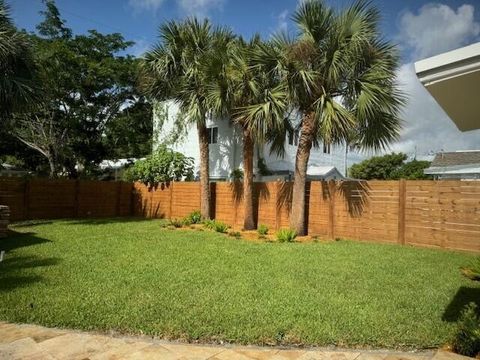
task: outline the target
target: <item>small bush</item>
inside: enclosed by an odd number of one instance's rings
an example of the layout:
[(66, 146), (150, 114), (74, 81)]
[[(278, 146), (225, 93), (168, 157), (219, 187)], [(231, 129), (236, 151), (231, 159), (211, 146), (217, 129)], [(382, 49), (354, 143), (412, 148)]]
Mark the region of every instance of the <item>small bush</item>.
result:
[(478, 309), (476, 303), (470, 302), (465, 308), (457, 325), (457, 331), (453, 343), (453, 350), (462, 355), (474, 357), (480, 353), (480, 318), (478, 314)]
[(179, 219), (170, 219), (169, 224), (170, 225), (176, 228), (181, 228), (183, 225), (183, 221)]
[(297, 235), (295, 230), (289, 229), (282, 229), (277, 232), (276, 237), (278, 242), (293, 242), (295, 239)]
[(260, 224), (257, 229), (257, 231), (260, 236), (264, 236), (268, 234), (269, 229), (267, 225), (263, 224)]
[(470, 279), (476, 281), (480, 281), (480, 257), (477, 257), (471, 266), (462, 269), (463, 274)]
[(190, 222), (190, 224), (200, 224), (202, 219), (200, 210), (196, 210), (192, 212), (185, 218), (188, 219)]
[(190, 218), (188, 217), (186, 217), (182, 219), (182, 224), (185, 226), (191, 226), (192, 224), (192, 222)]
[(226, 233), (229, 227), (228, 225), (220, 221), (212, 220), (208, 219), (203, 221), (203, 223), (206, 228), (218, 232), (222, 233)]
[(215, 221), (214, 224), (214, 230), (217, 232), (222, 233), (226, 233), (229, 227), (228, 225), (220, 221)]
[(204, 227), (210, 230), (214, 230), (215, 226), (215, 220), (207, 219), (206, 218), (203, 222)]
[(241, 237), (241, 233), (237, 231), (230, 231), (228, 234), (229, 236), (234, 237), (237, 239), (240, 239)]

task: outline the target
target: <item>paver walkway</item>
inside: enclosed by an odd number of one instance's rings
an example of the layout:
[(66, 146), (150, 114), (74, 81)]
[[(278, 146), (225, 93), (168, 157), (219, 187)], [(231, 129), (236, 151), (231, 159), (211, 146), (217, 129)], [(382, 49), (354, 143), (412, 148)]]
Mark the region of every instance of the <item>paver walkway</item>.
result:
[(68, 330), (54, 329), (31, 325), (22, 325), (0, 322), (0, 359), (56, 360), (63, 359), (95, 360), (100, 359), (206, 359), (214, 360), (241, 359), (310, 360), (461, 360), (469, 358), (442, 351), (418, 352), (358, 351), (339, 351), (315, 349), (288, 349), (253, 347), (229, 346), (206, 346), (184, 344), (151, 339), (144, 337), (123, 337), (102, 335)]

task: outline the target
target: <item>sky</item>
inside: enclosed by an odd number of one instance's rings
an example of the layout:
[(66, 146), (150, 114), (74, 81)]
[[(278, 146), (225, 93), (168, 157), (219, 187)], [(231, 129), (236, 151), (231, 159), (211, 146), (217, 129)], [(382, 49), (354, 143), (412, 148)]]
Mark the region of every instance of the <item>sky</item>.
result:
[[(403, 111), (404, 124), (400, 140), (391, 146), (390, 151), (403, 151), (411, 157), (416, 154), (419, 159), (432, 152), (480, 149), (480, 130), (461, 133), (419, 82), (414, 72), (413, 63), (421, 59), (480, 41), (480, 0), (445, 0), (441, 1), (407, 0), (372, 0), (373, 4), (380, 9), (382, 16), (381, 30), (384, 37), (397, 44), (401, 52), (402, 62), (398, 70), (398, 80), (408, 97), (408, 102)], [(290, 19), (300, 0), (56, 0), (57, 5), (68, 26), (76, 33), (82, 33), (94, 28), (103, 33), (121, 32), (127, 40), (132, 40), (136, 43), (128, 52), (139, 57), (157, 41), (157, 31), (160, 24), (169, 19), (181, 19), (191, 15), (210, 18), (214, 23), (228, 26), (246, 38), (258, 32), (265, 38), (280, 30), (295, 34), (295, 27)], [(33, 31), (41, 18), (39, 12), (44, 6), (41, 0), (7, 0), (11, 7), (13, 17), (17, 27)], [(325, 0), (329, 5), (341, 8), (351, 3), (351, 0)]]

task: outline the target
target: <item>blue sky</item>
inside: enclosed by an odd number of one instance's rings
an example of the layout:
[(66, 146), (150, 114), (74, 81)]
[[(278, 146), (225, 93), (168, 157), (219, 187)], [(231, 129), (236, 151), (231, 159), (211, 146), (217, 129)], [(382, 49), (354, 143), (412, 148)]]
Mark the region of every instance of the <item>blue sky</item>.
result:
[[(440, 108), (419, 83), (413, 70), (412, 62), (442, 52), (480, 41), (480, 0), (450, 0), (434, 1), (412, 0), (372, 0), (382, 13), (382, 31), (385, 37), (397, 43), (401, 49), (402, 61), (398, 77), (410, 99), (404, 113), (405, 123), (401, 141), (393, 145), (392, 149), (412, 154), (417, 148), (417, 153), (421, 155), (432, 151), (466, 149), (480, 149), (480, 131), (460, 133)], [(121, 32), (127, 40), (134, 40), (137, 44), (129, 51), (133, 54), (139, 55), (149, 48), (156, 40), (158, 26), (167, 19), (180, 19), (190, 15), (208, 17), (215, 23), (226, 25), (247, 38), (258, 31), (265, 39), (277, 30), (295, 31), (294, 26), (289, 19), (300, 0), (94, 0), (56, 0), (57, 5), (63, 17), (75, 33), (81, 33), (93, 28), (105, 33)], [(17, 26), (32, 31), (41, 19), (39, 12), (44, 7), (41, 0), (7, 0), (11, 7), (14, 20)], [(352, 2), (349, 0), (325, 1), (334, 6), (342, 7)]]
[[(139, 44), (130, 51), (138, 52), (155, 42), (159, 24), (166, 19), (179, 19), (192, 14), (209, 17), (216, 23), (228, 25), (236, 32), (248, 38), (257, 31), (265, 37), (280, 29), (295, 30), (289, 19), (298, 4), (298, 0), (243, 0), (84, 0), (57, 0), (57, 5), (69, 25), (76, 32), (84, 32), (90, 29), (94, 28), (102, 32), (121, 32), (127, 40), (134, 40)], [(382, 30), (386, 37), (399, 43), (398, 35), (401, 27), (401, 19), (404, 14), (410, 12), (415, 13), (425, 4), (439, 3), (455, 8), (464, 3), (457, 0), (443, 1), (439, 2), (432, 1), (407, 0), (387, 1), (377, 0), (373, 2), (382, 12)], [(14, 19), (18, 27), (33, 30), (41, 18), (39, 11), (44, 8), (41, 0), (10, 0)], [(334, 1), (329, 0), (329, 4), (340, 7), (351, 2), (346, 0)], [(404, 49), (402, 54), (405, 59), (410, 59), (410, 49)], [(476, 11), (474, 15), (476, 21), (480, 23), (480, 11)], [(472, 5), (476, 2), (480, 4), (480, 0), (469, 0)]]

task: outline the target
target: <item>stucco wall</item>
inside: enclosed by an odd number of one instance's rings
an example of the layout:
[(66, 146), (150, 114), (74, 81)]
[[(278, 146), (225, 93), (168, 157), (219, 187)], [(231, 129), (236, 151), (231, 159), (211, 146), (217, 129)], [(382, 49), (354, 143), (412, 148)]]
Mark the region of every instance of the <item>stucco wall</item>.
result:
[[(218, 178), (228, 178), (233, 170), (237, 168), (242, 168), (242, 146), (241, 129), (226, 119), (207, 119), (207, 127), (218, 126), (218, 144), (210, 144), (210, 175), (213, 179)], [(171, 101), (156, 105), (154, 111), (154, 124), (155, 138), (154, 145), (170, 140), (173, 134), (179, 134), (175, 121), (178, 115), (178, 105)], [(284, 159), (270, 153), (270, 145), (256, 147), (254, 163), (256, 174), (258, 154), (263, 157), (268, 168), (277, 171), (294, 171), (296, 151), (296, 145), (290, 145), (286, 140), (286, 151)], [(345, 145), (331, 146), (330, 154), (323, 152), (323, 145), (318, 148), (313, 148), (310, 157), (309, 166), (335, 166), (343, 176), (345, 165), (344, 160)], [(199, 169), (199, 150), (196, 126), (192, 124), (185, 129), (185, 135), (181, 136), (174, 144), (169, 146), (175, 150), (194, 158), (197, 173)], [(165, 121), (159, 119), (166, 115)]]

